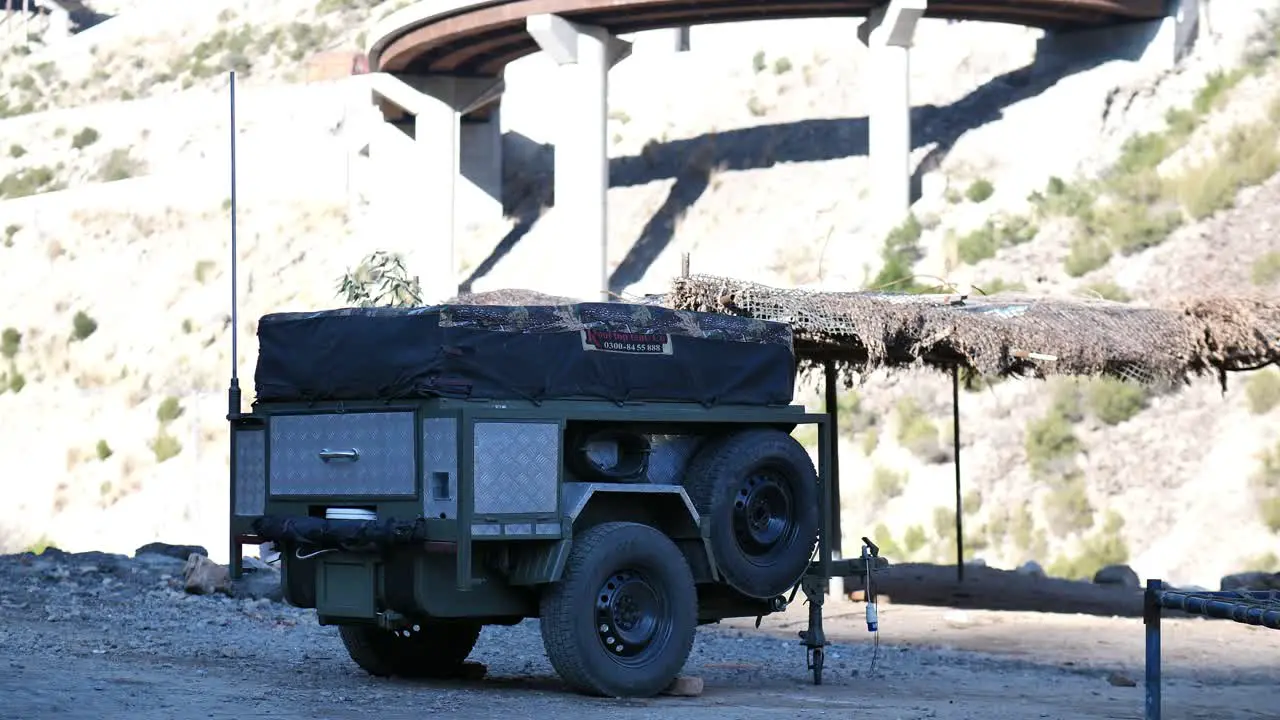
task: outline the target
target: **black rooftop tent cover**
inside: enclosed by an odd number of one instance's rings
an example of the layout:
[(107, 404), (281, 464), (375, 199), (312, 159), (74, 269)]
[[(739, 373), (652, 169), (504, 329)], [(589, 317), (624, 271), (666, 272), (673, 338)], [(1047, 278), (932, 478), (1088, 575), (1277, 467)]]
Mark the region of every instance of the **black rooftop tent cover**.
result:
[(796, 369), (790, 324), (624, 303), (583, 303), (559, 305), (446, 305), (414, 308), (378, 307), (267, 314), (258, 323), (259, 351), (254, 383), (258, 402), (298, 402), (408, 399), (445, 396), (501, 400), (598, 399), (613, 401), (685, 401), (705, 404), (775, 405), (791, 403)]

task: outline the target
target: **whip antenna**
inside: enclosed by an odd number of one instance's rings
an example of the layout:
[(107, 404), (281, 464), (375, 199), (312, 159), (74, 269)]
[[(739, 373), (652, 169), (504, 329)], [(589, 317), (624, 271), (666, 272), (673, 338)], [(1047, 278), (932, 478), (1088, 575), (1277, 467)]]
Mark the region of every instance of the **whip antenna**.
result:
[(237, 238), (236, 152), (236, 141), (237, 131), (235, 111), (235, 72), (230, 70), (230, 205), (231, 231), (230, 241), (231, 261), (230, 267), (231, 283), (231, 377), (228, 392), (228, 419), (233, 419), (241, 415), (241, 391), (238, 380), (238, 351)]

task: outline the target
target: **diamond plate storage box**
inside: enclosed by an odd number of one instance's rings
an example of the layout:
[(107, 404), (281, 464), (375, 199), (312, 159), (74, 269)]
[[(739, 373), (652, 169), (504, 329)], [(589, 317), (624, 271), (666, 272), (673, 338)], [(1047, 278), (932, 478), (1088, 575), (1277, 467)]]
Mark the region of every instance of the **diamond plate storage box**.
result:
[(446, 306), (419, 308), (355, 308), (305, 313), (279, 313), (262, 316), (258, 326), (259, 353), (254, 382), (259, 402), (365, 401), (444, 397), (514, 400), (591, 399), (617, 402), (634, 401), (696, 402), (705, 405), (786, 405), (792, 400), (795, 369), (790, 325), (722, 315), (618, 303), (584, 303), (559, 306)]

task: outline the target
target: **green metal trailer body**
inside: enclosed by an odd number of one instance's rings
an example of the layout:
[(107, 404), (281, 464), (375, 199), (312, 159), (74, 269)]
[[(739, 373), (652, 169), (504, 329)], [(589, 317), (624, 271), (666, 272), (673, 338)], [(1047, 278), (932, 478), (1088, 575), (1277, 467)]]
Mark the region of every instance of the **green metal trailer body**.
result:
[[(653, 695), (684, 665), (694, 626), (736, 617), (758, 617), (784, 610), (802, 588), (810, 605), (809, 629), (801, 634), (816, 682), (820, 682), (823, 662), (822, 602), (832, 576), (863, 577), (888, 564), (868, 540), (871, 556), (835, 561), (831, 549), (833, 499), (828, 474), (834, 450), (828, 417), (797, 406), (705, 406), (695, 403), (577, 401), (492, 401), (436, 398), (404, 401), (257, 404), (251, 413), (231, 416), (231, 573), (241, 574), (243, 545), (273, 542), (281, 552), (283, 594), (289, 604), (315, 609), (320, 623), (339, 626), (352, 658), (372, 674), (448, 673), (465, 659), (484, 625), (508, 625), (540, 617), (549, 654), (558, 671), (576, 690), (603, 695)], [(799, 425), (814, 425), (818, 432), (817, 463), (788, 435)], [(588, 447), (597, 437), (613, 443), (616, 473), (588, 458)], [(581, 628), (596, 626), (613, 665), (590, 659)], [(784, 483), (756, 478), (751, 471), (786, 459), (794, 470)], [(611, 553), (625, 555), (615, 572), (604, 565)], [(684, 615), (670, 608), (683, 598), (692, 606)], [(387, 638), (411, 637), (417, 645)]]

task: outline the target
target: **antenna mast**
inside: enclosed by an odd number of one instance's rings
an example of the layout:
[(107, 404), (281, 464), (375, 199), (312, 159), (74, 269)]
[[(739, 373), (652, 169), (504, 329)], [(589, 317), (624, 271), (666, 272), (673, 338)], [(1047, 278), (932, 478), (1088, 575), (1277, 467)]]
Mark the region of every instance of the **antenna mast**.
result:
[(238, 349), (237, 240), (236, 148), (237, 129), (235, 111), (235, 72), (230, 70), (230, 169), (231, 263), (230, 267), (231, 281), (231, 337), (232, 351), (230, 384), (228, 390), (228, 421), (241, 416), (241, 391), (238, 380)]

